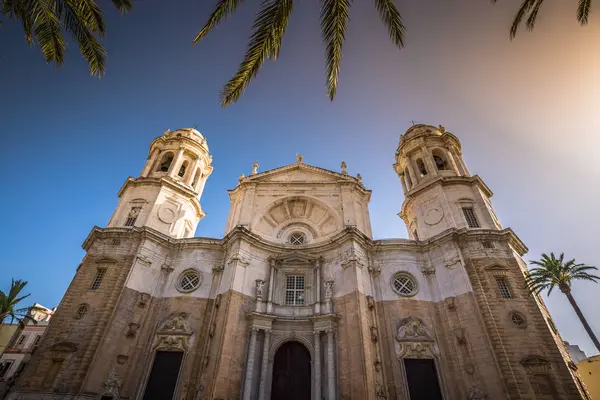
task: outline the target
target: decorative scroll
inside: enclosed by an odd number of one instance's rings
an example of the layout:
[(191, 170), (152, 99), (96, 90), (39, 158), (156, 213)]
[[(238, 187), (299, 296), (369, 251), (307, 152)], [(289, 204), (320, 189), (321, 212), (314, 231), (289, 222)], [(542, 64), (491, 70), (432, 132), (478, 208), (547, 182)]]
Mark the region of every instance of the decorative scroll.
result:
[(395, 347), (397, 358), (434, 358), (439, 355), (438, 347), (430, 330), (425, 325), (421, 319), (414, 317), (408, 317), (401, 320), (398, 326)]
[(188, 314), (184, 312), (177, 312), (170, 315), (168, 319), (161, 325), (156, 334), (155, 342), (153, 347), (156, 349), (173, 350), (187, 351), (190, 347), (190, 340), (193, 333), (188, 320)]

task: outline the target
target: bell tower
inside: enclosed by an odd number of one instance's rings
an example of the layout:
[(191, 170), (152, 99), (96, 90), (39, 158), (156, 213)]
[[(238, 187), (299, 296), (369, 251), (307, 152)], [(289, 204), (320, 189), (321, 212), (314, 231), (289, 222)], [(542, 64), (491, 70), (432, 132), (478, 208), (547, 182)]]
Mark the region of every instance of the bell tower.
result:
[(485, 229), (502, 229), (491, 204), (492, 192), (478, 175), (471, 176), (462, 158), (461, 145), (457, 137), (446, 131), (444, 127), (418, 124), (411, 127), (400, 138), (400, 142), (395, 155), (396, 162), (393, 167), (400, 177), (405, 197), (400, 216), (406, 224), (411, 240), (426, 240), (450, 228)]
[(186, 128), (173, 131), (167, 130), (164, 135), (153, 140), (150, 146), (148, 158), (139, 178), (129, 177), (118, 193), (120, 199), (117, 207), (107, 227), (138, 227), (147, 226), (173, 238), (186, 238), (193, 237), (198, 223), (204, 216), (199, 200), (208, 177), (213, 169), (206, 140), (196, 129)]

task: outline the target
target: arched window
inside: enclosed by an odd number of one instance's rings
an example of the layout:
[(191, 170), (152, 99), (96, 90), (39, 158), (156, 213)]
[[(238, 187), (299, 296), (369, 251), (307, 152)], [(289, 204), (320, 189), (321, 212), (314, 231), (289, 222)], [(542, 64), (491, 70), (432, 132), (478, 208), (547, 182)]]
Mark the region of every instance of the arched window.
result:
[(157, 171), (164, 172), (168, 172), (174, 157), (173, 153), (169, 152), (165, 154), (164, 154), (159, 164), (158, 165)]
[(407, 190), (409, 190), (412, 186), (413, 185), (408, 171), (408, 168), (406, 168), (404, 172), (405, 179), (407, 187)]
[(417, 167), (420, 173), (421, 177), (423, 177), (427, 175), (427, 170), (422, 159), (421, 160), (420, 158), (416, 160)]
[(187, 160), (183, 162), (178, 173), (178, 176), (182, 178), (184, 177), (188, 165), (188, 161)]
[(200, 169), (197, 169), (194, 176), (192, 184), (193, 187), (196, 187), (196, 183), (197, 184), (200, 177), (201, 173)]
[(434, 149), (432, 152), (433, 158), (437, 169), (440, 170), (448, 170), (450, 169), (443, 153), (438, 149)]

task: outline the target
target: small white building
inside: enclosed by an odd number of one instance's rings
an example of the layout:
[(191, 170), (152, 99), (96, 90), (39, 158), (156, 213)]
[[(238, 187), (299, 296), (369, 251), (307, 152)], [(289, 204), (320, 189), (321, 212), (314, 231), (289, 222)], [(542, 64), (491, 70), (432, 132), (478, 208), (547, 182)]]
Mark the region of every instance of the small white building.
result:
[(0, 359), (0, 382), (4, 383), (15, 380), (26, 365), (32, 354), (37, 348), (55, 310), (47, 308), (35, 302), (28, 313), (35, 322), (28, 319), (24, 320), (24, 324), (21, 328), (17, 329), (8, 345), (4, 351)]
[(582, 351), (578, 345), (573, 345), (568, 343), (570, 342), (565, 341), (564, 343), (570, 356), (575, 364), (577, 364), (582, 361), (588, 358), (584, 351)]

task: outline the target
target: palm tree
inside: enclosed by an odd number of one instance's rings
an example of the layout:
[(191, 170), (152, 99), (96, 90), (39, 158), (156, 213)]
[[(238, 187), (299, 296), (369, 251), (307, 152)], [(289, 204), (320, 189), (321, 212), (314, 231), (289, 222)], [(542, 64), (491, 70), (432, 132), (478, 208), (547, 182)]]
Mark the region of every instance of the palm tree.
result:
[[(253, 25), (253, 33), (250, 38), (246, 54), (236, 73), (222, 90), (221, 103), (225, 107), (238, 100), (251, 81), (257, 74), (265, 60), (270, 59), (275, 60), (279, 53), (282, 41), (293, 7), (293, 0), (262, 0), (261, 8), (258, 13)], [(330, 100), (334, 99), (338, 82), (343, 46), (348, 19), (351, 0), (321, 0), (321, 12), (320, 19), (323, 38), (326, 48), (326, 84)], [(384, 24), (387, 28), (390, 38), (399, 48), (403, 48), (403, 40), (405, 28), (400, 15), (393, 0), (374, 0), (374, 4)], [(196, 43), (203, 38), (226, 17), (234, 13), (244, 0), (218, 0), (216, 7), (206, 23), (192, 42)]]
[(0, 290), (0, 324), (7, 318), (10, 317), (10, 324), (16, 320), (21, 327), (28, 321), (33, 321), (35, 324), (35, 320), (29, 315), (30, 307), (22, 308), (16, 308), (18, 303), (31, 295), (29, 294), (19, 297), (21, 291), (23, 290), (27, 283), (26, 281), (18, 280), (13, 279), (9, 293), (5, 295), (4, 291)]
[[(526, 29), (530, 31), (533, 29), (539, 13), (540, 9), (544, 2), (544, 0), (523, 0), (523, 1), (519, 10), (515, 16), (510, 31), (510, 35), (511, 39), (514, 38), (521, 23), (525, 15), (528, 14), (528, 17), (525, 23)], [(582, 25), (588, 24), (588, 18), (591, 7), (592, 0), (579, 0), (576, 16), (578, 22)], [(498, 0), (492, 0), (494, 3)]]
[[(105, 71), (105, 61), (106, 51), (97, 38), (102, 37), (106, 34), (103, 13), (95, 0), (1, 0), (0, 5), (0, 17), (3, 16), (21, 21), (25, 33), (25, 37), (28, 44), (38, 43), (47, 63), (53, 63), (58, 66), (63, 64), (66, 51), (66, 43), (63, 37), (63, 30), (68, 32), (78, 44), (80, 52), (88, 64), (92, 75), (99, 76), (103, 75)], [(125, 13), (132, 9), (132, 0), (112, 0), (113, 4), (120, 12)]]
[(576, 264), (574, 259), (564, 262), (564, 252), (557, 259), (552, 252), (549, 256), (543, 253), (542, 258), (538, 261), (530, 261), (531, 264), (539, 267), (531, 269), (526, 277), (526, 285), (530, 291), (536, 294), (543, 290), (548, 289), (548, 297), (556, 285), (564, 293), (572, 306), (595, 346), (600, 352), (600, 343), (595, 335), (577, 304), (571, 292), (571, 282), (574, 280), (583, 280), (597, 282), (600, 278), (590, 273), (598, 268), (591, 266), (587, 266), (583, 264)]

